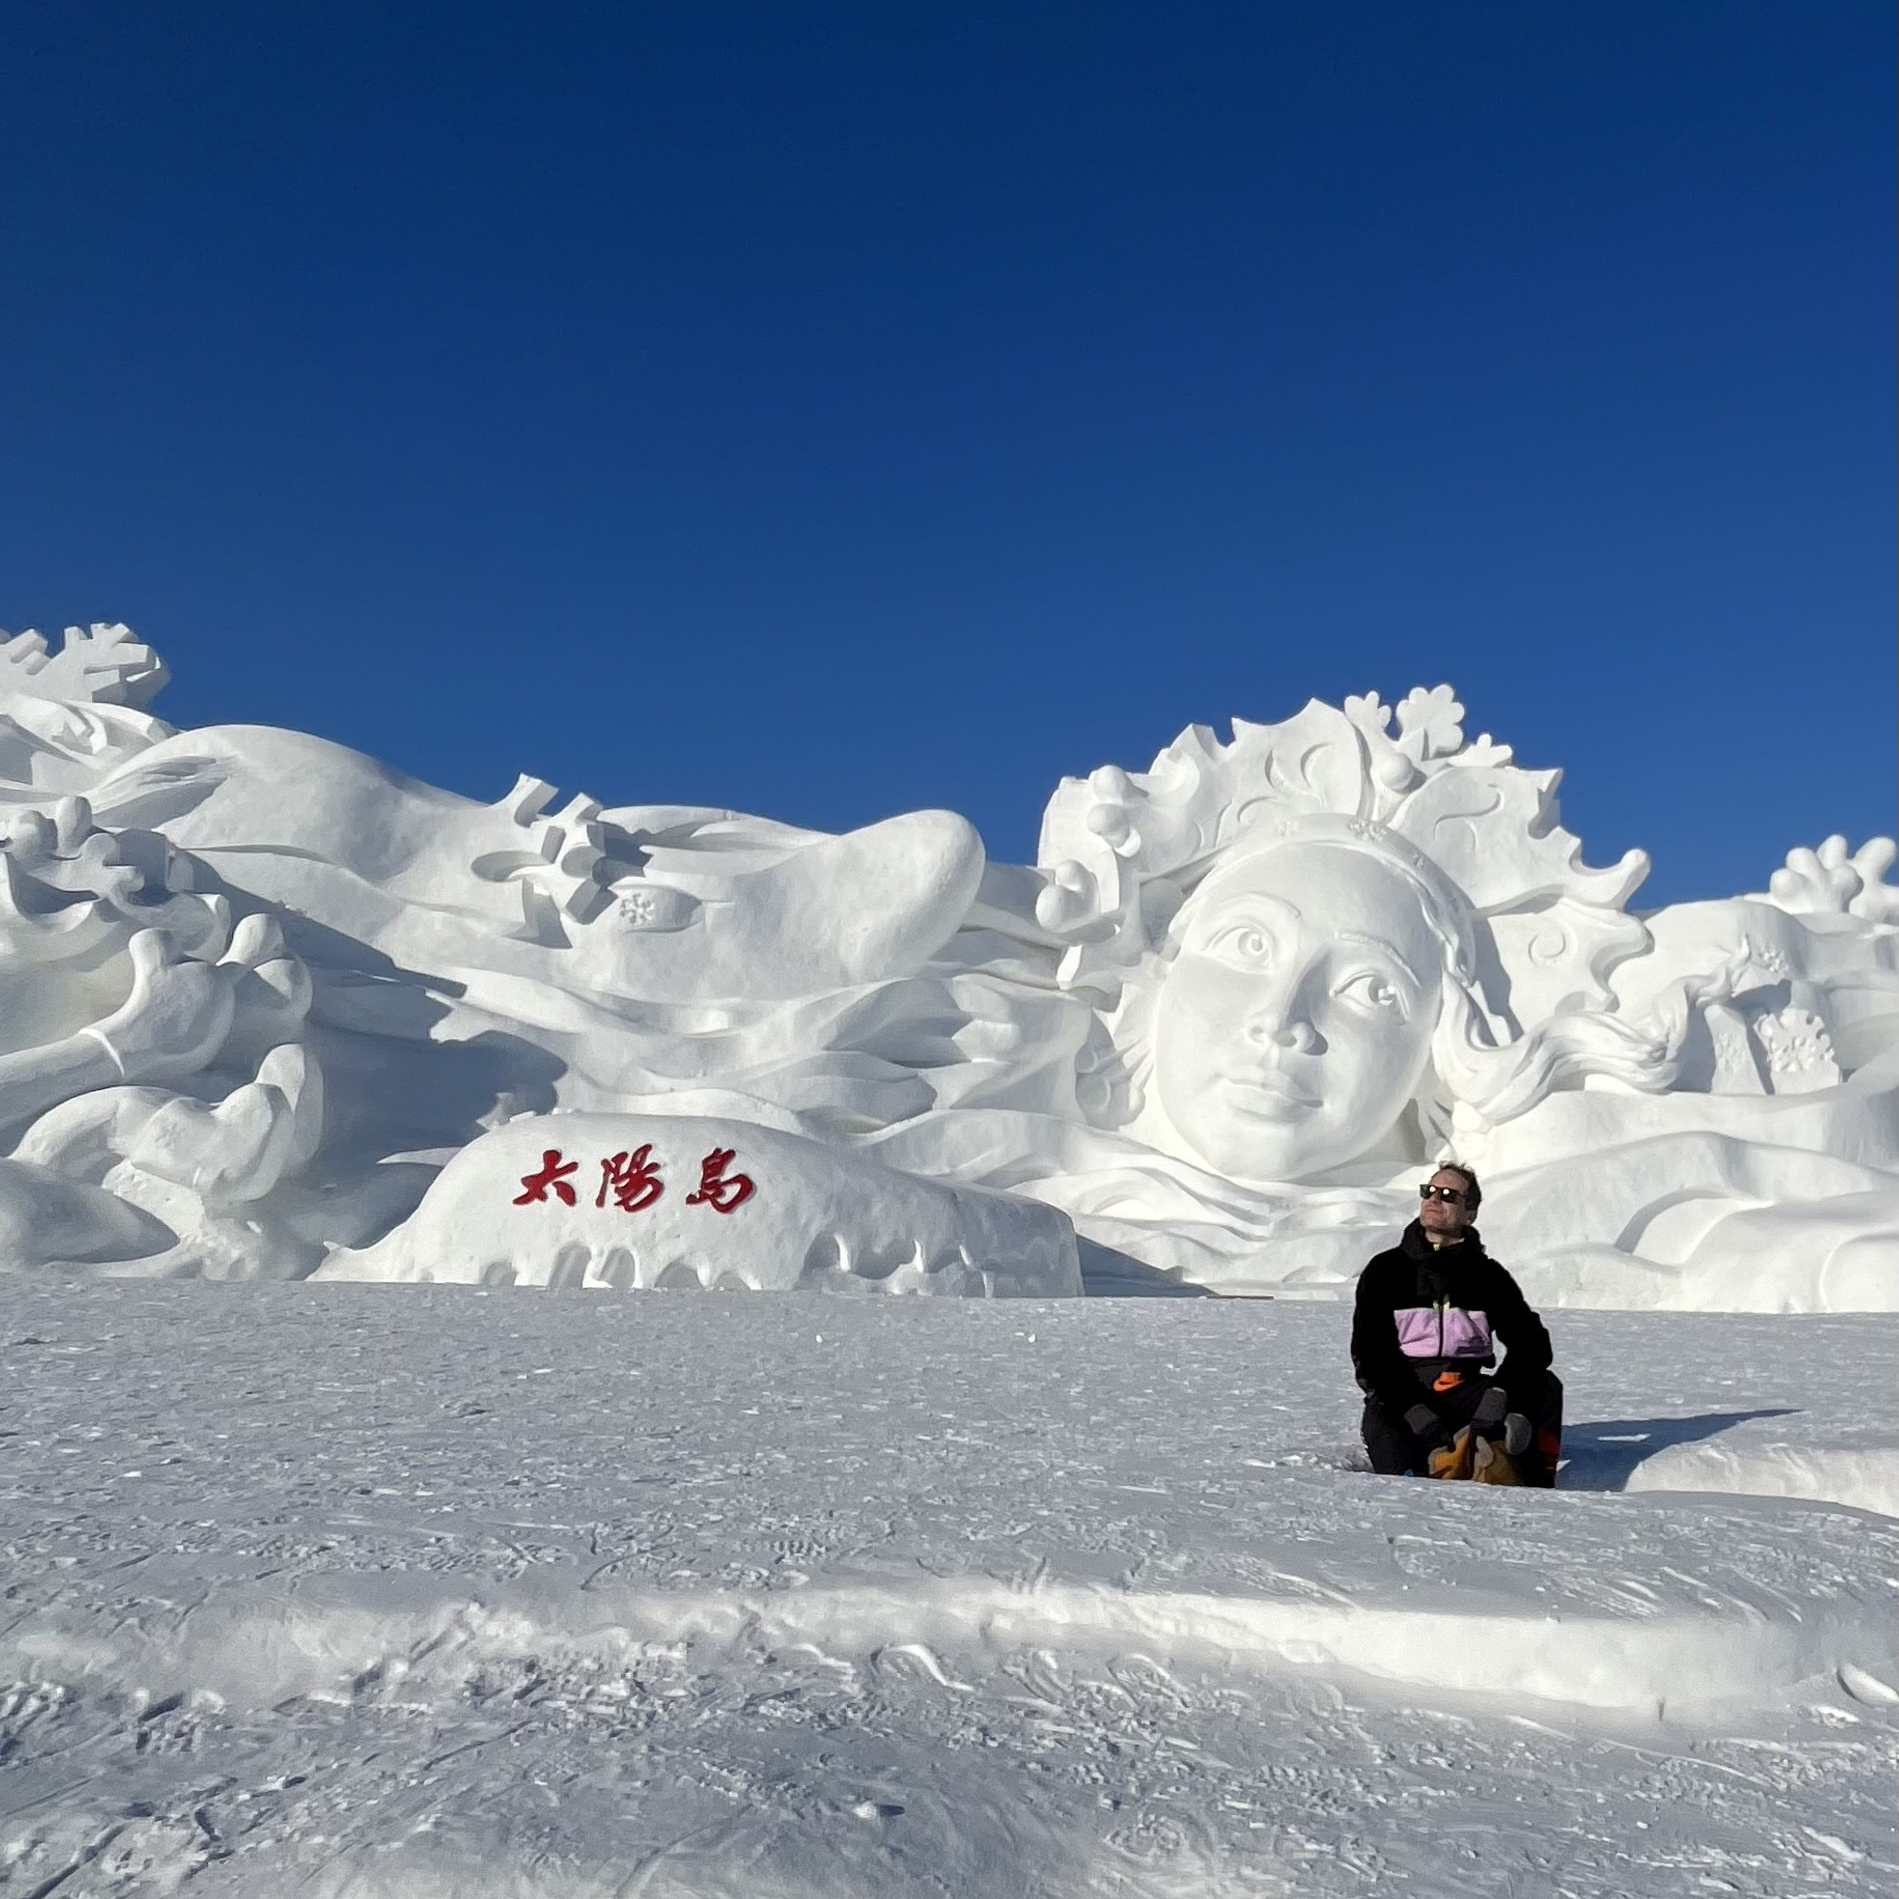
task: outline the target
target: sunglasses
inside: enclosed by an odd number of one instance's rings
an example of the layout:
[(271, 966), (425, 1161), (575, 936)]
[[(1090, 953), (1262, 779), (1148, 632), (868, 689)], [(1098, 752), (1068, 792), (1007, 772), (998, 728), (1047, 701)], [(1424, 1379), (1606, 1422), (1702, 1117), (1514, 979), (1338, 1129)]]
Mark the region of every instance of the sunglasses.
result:
[(1424, 1182), (1418, 1189), (1421, 1201), (1428, 1201), (1435, 1198), (1453, 1205), (1464, 1206), (1467, 1197), (1466, 1191)]

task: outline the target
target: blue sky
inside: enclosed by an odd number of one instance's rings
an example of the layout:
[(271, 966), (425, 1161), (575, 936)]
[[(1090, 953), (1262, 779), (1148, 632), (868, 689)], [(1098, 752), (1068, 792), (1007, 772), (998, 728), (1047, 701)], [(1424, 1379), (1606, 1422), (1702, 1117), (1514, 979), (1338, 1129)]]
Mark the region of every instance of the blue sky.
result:
[(1657, 858), (1643, 902), (1758, 887), (1792, 845), (1895, 826), (1894, 13), (1872, 2), (1497, 4), (720, 5), (47, 4), (0, 15), (0, 626), (127, 618), (169, 658), (168, 718), (298, 724), (478, 797), (499, 796), (522, 768), (610, 801), (709, 801), (835, 829), (929, 804), (965, 811), (1000, 856), (1026, 857), (1054, 781), (1109, 761), (1140, 767), (1187, 722), (1286, 716), (1308, 697), (1452, 681), (1480, 728), (1565, 771), (1564, 816), (1599, 862), (1641, 843)]

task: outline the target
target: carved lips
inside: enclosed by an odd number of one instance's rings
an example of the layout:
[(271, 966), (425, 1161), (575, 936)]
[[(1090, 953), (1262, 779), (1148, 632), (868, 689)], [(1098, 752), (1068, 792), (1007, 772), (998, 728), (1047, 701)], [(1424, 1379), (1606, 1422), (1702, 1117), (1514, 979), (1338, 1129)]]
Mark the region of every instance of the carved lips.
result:
[(1321, 1103), (1321, 1097), (1277, 1069), (1252, 1067), (1238, 1073), (1223, 1073), (1220, 1078), (1224, 1090), (1234, 1098), (1239, 1111), (1280, 1118), (1317, 1109)]

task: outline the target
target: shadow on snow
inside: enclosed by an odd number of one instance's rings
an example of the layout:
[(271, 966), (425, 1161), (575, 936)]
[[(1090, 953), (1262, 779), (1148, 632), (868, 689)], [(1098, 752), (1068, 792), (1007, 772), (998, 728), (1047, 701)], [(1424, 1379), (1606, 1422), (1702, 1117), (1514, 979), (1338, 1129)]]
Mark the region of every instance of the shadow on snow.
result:
[(1564, 1459), (1558, 1484), (1567, 1489), (1615, 1491), (1625, 1489), (1630, 1476), (1645, 1460), (1668, 1447), (1705, 1440), (1737, 1425), (1758, 1419), (1793, 1415), (1794, 1407), (1768, 1408), (1658, 1419), (1601, 1421), (1568, 1425), (1564, 1433)]

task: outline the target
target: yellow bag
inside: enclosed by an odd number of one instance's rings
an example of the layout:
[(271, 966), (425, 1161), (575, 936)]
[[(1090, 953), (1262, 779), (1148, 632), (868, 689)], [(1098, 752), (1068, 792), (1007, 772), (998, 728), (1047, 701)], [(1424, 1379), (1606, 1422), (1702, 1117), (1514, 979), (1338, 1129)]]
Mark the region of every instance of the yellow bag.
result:
[(1471, 1480), (1480, 1483), (1521, 1487), (1523, 1481), (1514, 1463), (1501, 1443), (1486, 1439), (1478, 1439), (1474, 1453)]
[(1512, 1460), (1499, 1442), (1478, 1435), (1467, 1425), (1457, 1433), (1451, 1444), (1429, 1453), (1428, 1465), (1430, 1476), (1443, 1480), (1465, 1480), (1489, 1484), (1522, 1487), (1523, 1481)]
[(1458, 1431), (1451, 1444), (1430, 1452), (1428, 1463), (1429, 1474), (1434, 1478), (1448, 1480), (1466, 1480), (1473, 1475), (1476, 1438), (1469, 1426)]

